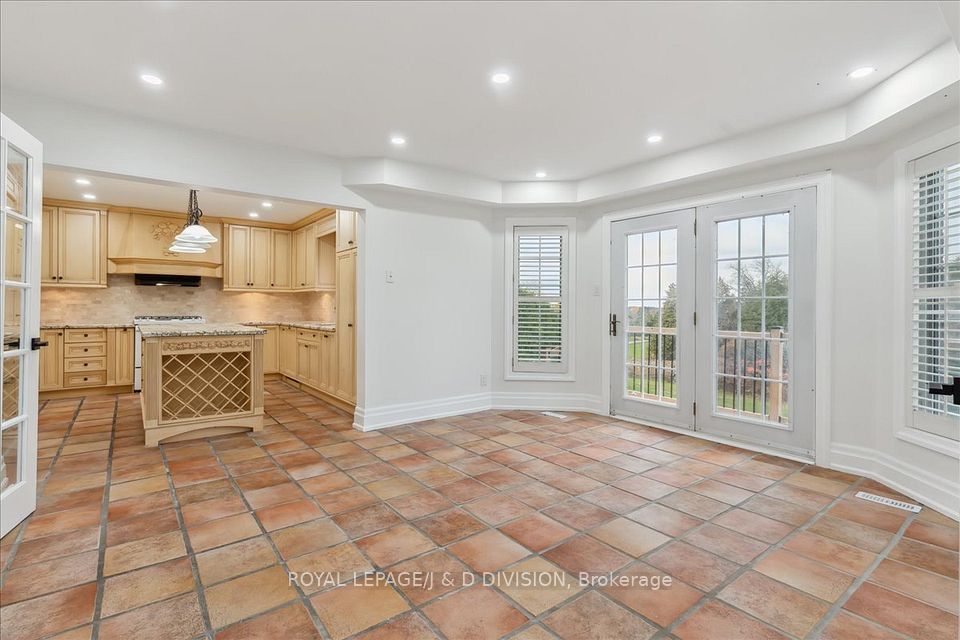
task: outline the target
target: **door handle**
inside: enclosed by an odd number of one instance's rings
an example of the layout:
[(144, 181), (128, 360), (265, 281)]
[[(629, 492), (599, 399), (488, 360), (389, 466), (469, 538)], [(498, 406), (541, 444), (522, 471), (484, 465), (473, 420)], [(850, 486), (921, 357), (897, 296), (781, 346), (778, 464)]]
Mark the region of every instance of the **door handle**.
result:
[(954, 404), (960, 405), (960, 381), (954, 377), (952, 383), (946, 384), (932, 385), (929, 389), (929, 393), (932, 395), (952, 396), (952, 399), (946, 400)]
[(49, 342), (36, 337), (31, 339), (31, 350), (37, 350), (41, 348), (41, 347), (45, 347), (49, 345)]
[(609, 334), (612, 336), (617, 336), (617, 326), (619, 322), (617, 318), (617, 314), (611, 313), (609, 317)]

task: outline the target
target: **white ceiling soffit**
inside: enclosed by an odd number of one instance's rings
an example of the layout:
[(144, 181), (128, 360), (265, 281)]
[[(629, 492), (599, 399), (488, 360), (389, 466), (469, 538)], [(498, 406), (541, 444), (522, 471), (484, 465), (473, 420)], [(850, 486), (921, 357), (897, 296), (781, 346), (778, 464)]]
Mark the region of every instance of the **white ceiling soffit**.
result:
[(918, 113), (899, 124), (906, 126), (917, 119), (949, 111), (960, 112), (960, 53), (952, 41), (948, 41), (846, 105), (769, 128), (636, 164), (576, 181), (546, 181), (498, 182), (448, 170), (389, 159), (359, 159), (347, 162), (343, 174), (343, 185), (353, 188), (384, 188), (426, 192), (450, 198), (508, 205), (563, 204), (589, 203), (645, 191), (735, 168), (847, 143), (855, 143), (875, 129), (890, 133), (884, 126), (915, 106)]
[[(198, 200), (204, 214), (218, 217), (255, 219), (249, 215), (252, 211), (258, 220), (287, 224), (296, 222), (324, 207), (314, 203), (295, 202), (263, 196), (234, 194), (190, 185), (178, 185), (117, 177), (102, 173), (45, 166), (43, 178), (43, 196), (49, 198), (82, 202), (86, 200), (92, 205), (102, 204), (134, 208), (186, 213), (189, 190), (193, 188), (199, 189)], [(77, 184), (77, 179), (86, 181), (90, 184)], [(85, 199), (84, 194), (96, 196), (92, 199)]]

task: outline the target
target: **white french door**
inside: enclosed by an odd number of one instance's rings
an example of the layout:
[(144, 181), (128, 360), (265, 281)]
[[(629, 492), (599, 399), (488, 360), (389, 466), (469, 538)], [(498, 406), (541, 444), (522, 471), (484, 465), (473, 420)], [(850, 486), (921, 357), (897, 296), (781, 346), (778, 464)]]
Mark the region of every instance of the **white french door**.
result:
[(695, 271), (694, 208), (615, 222), (612, 226), (611, 262), (612, 266), (612, 294), (611, 333), (615, 335), (611, 360), (613, 385), (610, 405), (614, 413), (692, 429), (693, 420), (695, 352), (694, 340)]
[(39, 284), (42, 196), (42, 144), (4, 115), (0, 114), (0, 160), (5, 170), (5, 190), (0, 221), (0, 245), (2, 252), (0, 263), (0, 315), (3, 319), (2, 374), (2, 394), (0, 398), (0, 440), (3, 446), (0, 461), (0, 535), (4, 535), (36, 509), (38, 386), (39, 355), (33, 339), (39, 336)]
[[(816, 189), (812, 187), (616, 222), (611, 226), (611, 335), (611, 412), (655, 423), (681, 427), (808, 457), (814, 456), (815, 410), (815, 323)], [(660, 253), (647, 252), (657, 245)]]

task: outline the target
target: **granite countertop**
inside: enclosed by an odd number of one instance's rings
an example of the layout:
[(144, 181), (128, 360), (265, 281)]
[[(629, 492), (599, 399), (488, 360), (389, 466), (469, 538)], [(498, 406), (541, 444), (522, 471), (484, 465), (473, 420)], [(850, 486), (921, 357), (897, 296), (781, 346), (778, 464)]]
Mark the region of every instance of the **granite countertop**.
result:
[(245, 322), (240, 324), (252, 326), (282, 326), (305, 329), (314, 331), (335, 332), (335, 323), (330, 323), (310, 321), (278, 321), (276, 322), (262, 321), (256, 322)]
[(131, 328), (135, 325), (131, 323), (41, 323), (41, 329), (70, 329), (89, 328), (93, 329), (106, 328)]
[(216, 323), (172, 323), (168, 324), (140, 325), (140, 330), (143, 338), (162, 337), (240, 335), (252, 335), (265, 334), (266, 330), (258, 327), (238, 324)]

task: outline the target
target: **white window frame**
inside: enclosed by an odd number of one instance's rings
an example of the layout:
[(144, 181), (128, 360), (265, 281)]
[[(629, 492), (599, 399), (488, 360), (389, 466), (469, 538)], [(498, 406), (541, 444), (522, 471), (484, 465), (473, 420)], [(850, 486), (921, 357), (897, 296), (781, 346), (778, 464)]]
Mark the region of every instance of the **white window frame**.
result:
[[(960, 447), (956, 438), (956, 427), (949, 416), (941, 416), (913, 410), (913, 403), (913, 316), (914, 304), (917, 297), (913, 279), (913, 229), (915, 213), (913, 203), (914, 182), (917, 163), (927, 160), (958, 143), (954, 133), (937, 135), (901, 151), (896, 157), (899, 176), (896, 185), (901, 214), (898, 221), (898, 234), (902, 239), (902, 273), (903, 309), (899, 326), (903, 344), (901, 364), (898, 368), (902, 371), (901, 397), (903, 402), (904, 428), (895, 433), (898, 439), (956, 457), (960, 457)], [(953, 287), (945, 287), (938, 290), (940, 294), (952, 293)]]
[[(504, 240), (504, 380), (574, 381), (575, 370), (576, 266), (576, 217), (527, 217), (505, 219)], [(565, 245), (561, 260), (561, 294), (562, 358), (560, 363), (516, 366), (516, 336), (515, 332), (517, 259), (515, 237), (519, 230), (556, 231), (564, 236)]]

